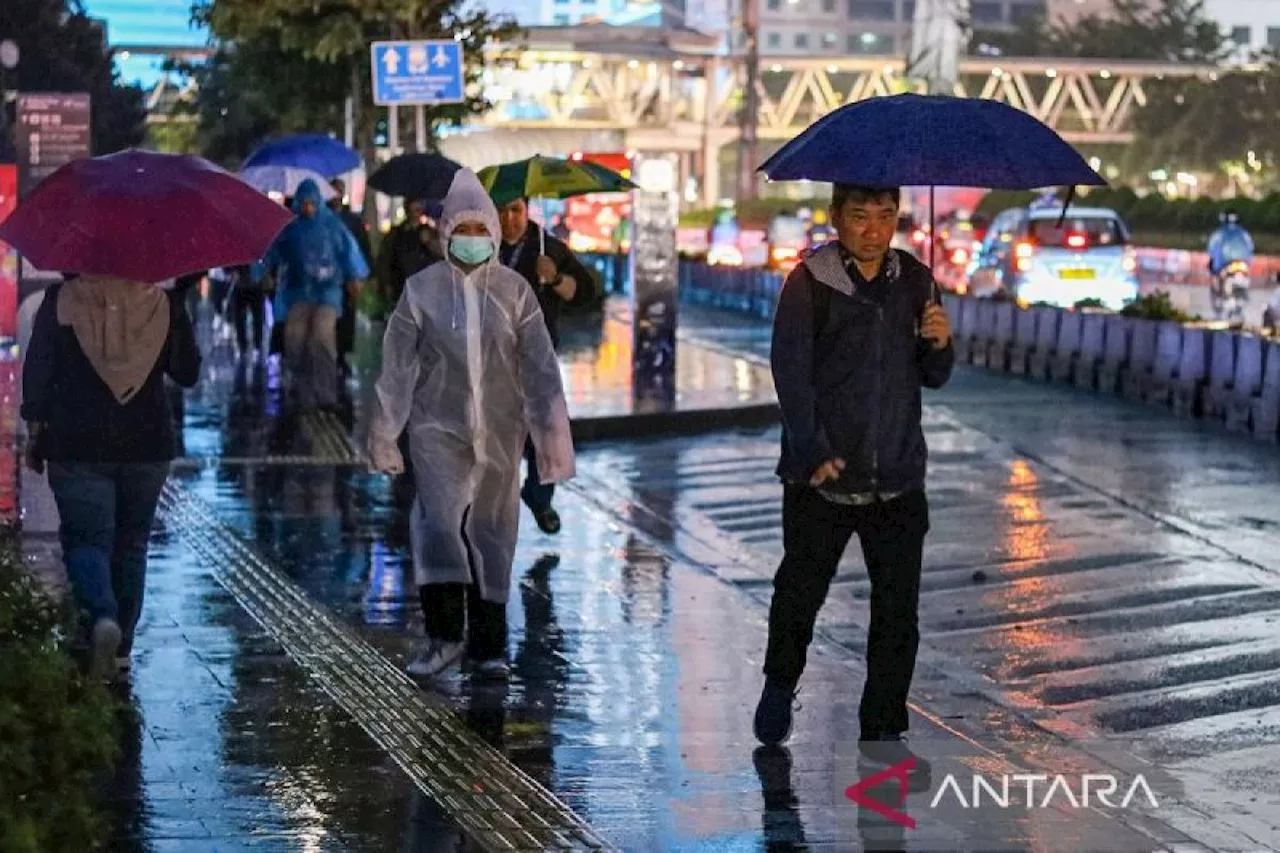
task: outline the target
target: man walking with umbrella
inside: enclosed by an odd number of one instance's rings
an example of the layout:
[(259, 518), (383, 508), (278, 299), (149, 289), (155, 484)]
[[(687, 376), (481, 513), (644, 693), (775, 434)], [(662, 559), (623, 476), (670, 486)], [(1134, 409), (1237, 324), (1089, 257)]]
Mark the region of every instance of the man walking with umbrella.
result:
[[(821, 180), (834, 184), (831, 217), (838, 239), (809, 254), (786, 280), (775, 317), (772, 365), (783, 421), (782, 455), (784, 556), (774, 581), (763, 691), (755, 713), (754, 734), (766, 745), (782, 744), (791, 732), (793, 700), (817, 616), (848, 541), (858, 534), (871, 586), (866, 679), (860, 709), (860, 754), (874, 764), (894, 764), (914, 757), (901, 740), (908, 727), (907, 701), (919, 643), (918, 606), (924, 539), (930, 524), (924, 488), (927, 450), (921, 426), (921, 388), (940, 388), (949, 378), (954, 361), (948, 318), (937, 302), (931, 270), (889, 245), (895, 230), (901, 186), (956, 186), (1016, 189), (1107, 184), (1069, 144), (1033, 116), (993, 100), (906, 94), (850, 103), (824, 116), (772, 155), (760, 168), (771, 180)], [(927, 776), (928, 763), (916, 758), (917, 774)]]
[[(499, 211), (502, 239), (500, 258), (502, 264), (522, 275), (535, 292), (553, 345), (559, 347), (559, 317), (563, 305), (577, 306), (587, 304), (593, 296), (594, 282), (588, 271), (561, 240), (544, 232), (538, 224), (530, 220), (527, 198), (522, 197), (505, 204)], [(555, 485), (542, 482), (539, 477), (533, 441), (526, 441), (525, 452), (527, 475), (520, 496), (531, 511), (540, 530), (548, 534), (558, 533), (561, 527), (560, 517), (552, 505)]]
[(889, 765), (913, 757), (900, 738), (908, 727), (907, 702), (919, 641), (917, 609), (925, 535), (930, 527), (924, 486), (927, 451), (921, 425), (921, 387), (940, 388), (950, 377), (954, 361), (947, 315), (934, 299), (935, 286), (929, 269), (905, 253), (890, 248), (898, 217), (899, 189), (835, 185), (830, 214), (838, 239), (806, 257), (787, 278), (776, 311), (771, 365), (783, 418), (782, 455), (777, 471), (784, 482), (783, 516), (784, 556), (774, 580), (765, 666), (766, 683), (755, 716), (755, 735), (768, 746), (782, 743), (791, 732), (793, 700), (819, 610), (850, 538), (859, 537), (871, 584), (867, 674), (860, 710), (860, 750), (866, 758)]

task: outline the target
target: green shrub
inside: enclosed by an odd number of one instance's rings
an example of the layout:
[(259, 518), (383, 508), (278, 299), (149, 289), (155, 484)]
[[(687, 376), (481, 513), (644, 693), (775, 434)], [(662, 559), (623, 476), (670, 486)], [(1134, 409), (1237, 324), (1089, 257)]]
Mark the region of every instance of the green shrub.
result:
[(1122, 309), (1121, 314), (1128, 317), (1160, 321), (1171, 320), (1179, 322), (1190, 322), (1198, 318), (1183, 312), (1174, 306), (1168, 293), (1162, 291), (1141, 296), (1129, 303)]
[(1095, 297), (1090, 297), (1077, 301), (1073, 306), (1073, 310), (1102, 309), (1106, 307), (1104, 302), (1100, 299)]
[(1219, 211), (1225, 205), (1212, 198), (1200, 198), (1180, 206), (1176, 223), (1177, 229), (1183, 232), (1195, 234), (1203, 233), (1207, 235), (1217, 227)]
[(42, 590), (23, 565), (16, 535), (12, 530), (0, 531), (0, 837), (0, 850), (10, 853), (82, 853), (95, 847), (104, 825), (99, 807), (98, 785), (111, 766), (118, 748), (117, 704), (103, 686), (85, 683), (64, 646), (71, 633), (69, 615)]

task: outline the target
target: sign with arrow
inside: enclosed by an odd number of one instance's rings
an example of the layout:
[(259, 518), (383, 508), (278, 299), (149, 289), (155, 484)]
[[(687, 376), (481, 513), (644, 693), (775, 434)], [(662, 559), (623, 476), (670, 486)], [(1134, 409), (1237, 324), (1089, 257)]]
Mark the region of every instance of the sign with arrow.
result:
[(441, 40), (437, 41), (392, 41), (374, 42), (371, 47), (373, 94), (375, 104), (393, 106), (428, 105), (463, 102), (465, 98), (462, 44), (456, 41)]

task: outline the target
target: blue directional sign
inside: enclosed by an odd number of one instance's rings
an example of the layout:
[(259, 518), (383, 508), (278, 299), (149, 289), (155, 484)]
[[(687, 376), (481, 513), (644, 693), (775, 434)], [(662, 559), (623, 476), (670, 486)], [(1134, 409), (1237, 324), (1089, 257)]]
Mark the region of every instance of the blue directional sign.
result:
[(374, 102), (380, 105), (428, 105), (461, 102), (465, 100), (463, 55), (461, 43), (450, 40), (434, 41), (394, 41), (376, 42), (371, 45), (372, 78)]

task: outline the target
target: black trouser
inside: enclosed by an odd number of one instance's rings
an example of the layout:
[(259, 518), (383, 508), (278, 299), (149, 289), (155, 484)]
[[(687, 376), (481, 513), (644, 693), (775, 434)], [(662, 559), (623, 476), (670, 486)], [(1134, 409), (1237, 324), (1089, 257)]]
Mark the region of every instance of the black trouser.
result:
[(924, 538), (929, 527), (927, 498), (922, 490), (910, 492), (888, 502), (858, 507), (829, 502), (807, 485), (786, 485), (783, 506), (784, 557), (776, 575), (769, 619), (769, 636), (764, 672), (771, 678), (793, 685), (803, 672), (816, 620), (849, 539), (858, 534), (871, 583), (870, 624), (867, 647), (867, 675), (860, 708), (862, 738), (905, 732), (908, 728), (907, 701), (919, 643), (918, 604)]
[(336, 332), (340, 365), (345, 363), (344, 357), (353, 351), (355, 342), (356, 324), (356, 302), (354, 296), (348, 291), (344, 291), (342, 316), (337, 321)]
[(445, 642), (461, 642), (467, 638), (467, 655), (476, 660), (487, 660), (506, 657), (508, 636), (505, 604), (485, 601), (480, 596), (478, 588), (475, 584), (452, 583), (422, 585), (419, 590), (427, 637)]
[(555, 490), (555, 483), (542, 483), (537, 468), (536, 448), (531, 438), (526, 438), (524, 456), (527, 466), (526, 478), (520, 494), (522, 499), (531, 512), (538, 514), (551, 508)]
[(250, 345), (250, 322), (252, 331), (252, 347), (262, 350), (264, 333), (266, 297), (264, 291), (237, 287), (232, 291), (230, 311), (235, 330), (238, 345), (241, 352), (247, 351)]

